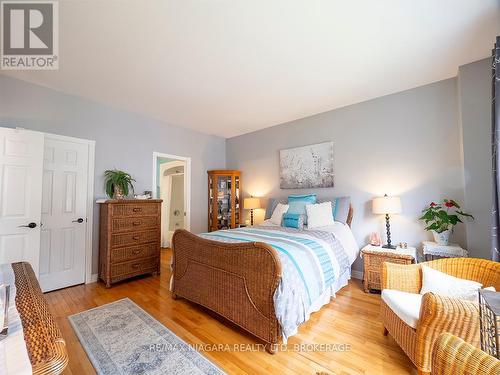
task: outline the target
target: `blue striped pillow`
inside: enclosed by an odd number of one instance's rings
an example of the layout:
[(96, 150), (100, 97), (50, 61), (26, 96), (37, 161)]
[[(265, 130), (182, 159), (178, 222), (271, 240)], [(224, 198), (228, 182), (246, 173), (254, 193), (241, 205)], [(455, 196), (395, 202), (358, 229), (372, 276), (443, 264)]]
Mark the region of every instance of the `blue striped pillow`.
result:
[(285, 213), (283, 217), (283, 226), (286, 227), (299, 229), (303, 229), (303, 218), (304, 216), (300, 214), (286, 213)]

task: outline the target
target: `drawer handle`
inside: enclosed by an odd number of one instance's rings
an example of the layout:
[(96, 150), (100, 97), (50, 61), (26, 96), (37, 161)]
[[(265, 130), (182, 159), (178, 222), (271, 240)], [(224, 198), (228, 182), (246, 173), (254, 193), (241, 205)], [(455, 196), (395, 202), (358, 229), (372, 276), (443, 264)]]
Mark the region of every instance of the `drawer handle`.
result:
[(135, 221), (134, 223), (133, 221), (133, 226), (137, 226), (141, 225), (141, 221)]
[(135, 249), (134, 251), (133, 249), (133, 254), (135, 254), (135, 255), (140, 253), (142, 251), (139, 249)]
[(140, 238), (140, 236), (136, 235), (131, 238), (134, 240), (139, 240)]
[(133, 207), (133, 212), (141, 212), (142, 210), (143, 209), (139, 207), (135, 207), (134, 209)]
[(136, 269), (140, 267), (140, 263), (136, 263), (132, 265), (132, 268)]

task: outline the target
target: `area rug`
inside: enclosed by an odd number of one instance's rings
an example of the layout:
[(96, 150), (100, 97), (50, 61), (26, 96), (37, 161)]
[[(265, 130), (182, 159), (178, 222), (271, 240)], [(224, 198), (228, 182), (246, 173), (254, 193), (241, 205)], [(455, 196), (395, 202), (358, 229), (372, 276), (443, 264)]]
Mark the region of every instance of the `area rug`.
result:
[(186, 374), (207, 374), (214, 375), (225, 374), (221, 370), (164, 326), (129, 299), (125, 298), (69, 317), (70, 322), (95, 369), (99, 375), (132, 374), (173, 374), (177, 375)]

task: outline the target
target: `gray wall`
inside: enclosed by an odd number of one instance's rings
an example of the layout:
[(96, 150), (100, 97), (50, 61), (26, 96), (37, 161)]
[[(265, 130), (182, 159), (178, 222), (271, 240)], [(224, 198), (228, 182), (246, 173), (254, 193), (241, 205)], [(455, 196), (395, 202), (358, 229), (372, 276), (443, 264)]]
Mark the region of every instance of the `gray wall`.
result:
[[(321, 196), (335, 196), (348, 195), (352, 196), (355, 213), (352, 228), (360, 248), (367, 242), (367, 237), (372, 230), (385, 234), (383, 217), (372, 215), (371, 210), (371, 198), (385, 194), (402, 196), (403, 213), (394, 217), (392, 221), (392, 232), (393, 242), (405, 241), (412, 245), (420, 245), (421, 241), (431, 238), (417, 219), (422, 209), (431, 201), (449, 197), (460, 201), (464, 200), (463, 174), (458, 112), (457, 79), (449, 79), (421, 87), (335, 110), (229, 139), (226, 143), (226, 155), (227, 167), (242, 170), (243, 189), (246, 194), (263, 197), (280, 196), (303, 192), (299, 190), (279, 190), (279, 149), (329, 141), (334, 141), (335, 187), (330, 189), (311, 189)], [(465, 227), (458, 226), (453, 236), (454, 242), (465, 245)], [(353, 268), (362, 269), (359, 259)], [(260, 209), (260, 219), (264, 215)]]
[(478, 257), (489, 258), (491, 246), (491, 215), (492, 193), (491, 146), (491, 58), (483, 60), (459, 67), (458, 79), (461, 131), (462, 129), (465, 190), (465, 203), (471, 214), (475, 217), (474, 221), (467, 222), (467, 248), (472, 256)]
[[(115, 167), (129, 172), (137, 181), (135, 185), (137, 193), (152, 189), (152, 157), (153, 151), (192, 157), (191, 229), (195, 232), (206, 231), (207, 201), (206, 191), (207, 177), (206, 170), (225, 168), (225, 140), (219, 137), (211, 136), (174, 126), (135, 114), (114, 109), (94, 102), (0, 75), (0, 126), (9, 127), (22, 127), (33, 130), (89, 139), (96, 141), (95, 159), (95, 198), (105, 197), (103, 186), (103, 171)], [(98, 236), (98, 208), (96, 204), (94, 214), (93, 273), (97, 272)]]

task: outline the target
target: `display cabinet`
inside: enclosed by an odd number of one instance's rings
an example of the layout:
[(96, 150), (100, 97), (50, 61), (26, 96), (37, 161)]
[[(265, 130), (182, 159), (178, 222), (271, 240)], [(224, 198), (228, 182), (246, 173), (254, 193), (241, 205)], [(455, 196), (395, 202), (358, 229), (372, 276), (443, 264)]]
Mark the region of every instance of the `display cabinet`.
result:
[(208, 172), (208, 231), (236, 228), (241, 224), (241, 201), (240, 197), (241, 191), (241, 172), (236, 170), (213, 170)]

